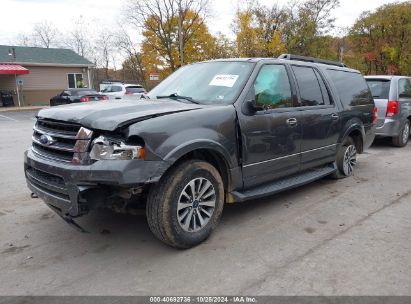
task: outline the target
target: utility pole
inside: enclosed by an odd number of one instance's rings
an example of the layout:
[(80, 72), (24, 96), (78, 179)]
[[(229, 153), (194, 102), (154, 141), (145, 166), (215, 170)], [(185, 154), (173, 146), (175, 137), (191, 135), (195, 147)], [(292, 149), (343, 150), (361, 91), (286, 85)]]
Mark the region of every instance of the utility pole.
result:
[(181, 66), (185, 65), (184, 64), (184, 54), (183, 35), (183, 22), (184, 14), (182, 5), (181, 1), (182, 0), (178, 1), (178, 12), (179, 14), (178, 29), (179, 49), (180, 65)]
[(341, 40), (341, 41), (339, 45), (339, 61), (342, 62), (343, 62), (344, 54), (345, 38), (344, 36)]
[[(16, 90), (18, 102), (18, 106), (21, 107), (20, 95), (19, 88), (17, 81), (17, 74), (13, 74), (15, 75), (15, 80)], [(16, 61), (16, 51), (14, 47), (12, 47), (9, 51), (8, 55), (11, 56), (12, 56), (12, 62), (15, 63)]]

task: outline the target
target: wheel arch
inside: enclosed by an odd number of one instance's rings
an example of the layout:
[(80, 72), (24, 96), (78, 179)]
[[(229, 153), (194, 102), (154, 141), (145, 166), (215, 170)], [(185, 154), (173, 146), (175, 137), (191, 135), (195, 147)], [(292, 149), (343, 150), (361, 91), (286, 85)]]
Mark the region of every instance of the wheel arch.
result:
[(216, 168), (220, 174), (224, 184), (224, 188), (226, 193), (232, 188), (232, 178), (230, 168), (232, 168), (230, 161), (229, 153), (222, 147), (218, 143), (208, 142), (192, 142), (192, 143), (171, 151), (164, 159), (173, 163), (172, 164), (167, 171), (171, 169), (182, 162), (192, 159), (196, 159), (201, 160), (208, 162)]
[(364, 127), (358, 124), (355, 124), (348, 128), (347, 128), (342, 137), (340, 138), (339, 143), (341, 144), (344, 140), (346, 137), (350, 137), (353, 139), (358, 153), (363, 153), (364, 149), (365, 135)]

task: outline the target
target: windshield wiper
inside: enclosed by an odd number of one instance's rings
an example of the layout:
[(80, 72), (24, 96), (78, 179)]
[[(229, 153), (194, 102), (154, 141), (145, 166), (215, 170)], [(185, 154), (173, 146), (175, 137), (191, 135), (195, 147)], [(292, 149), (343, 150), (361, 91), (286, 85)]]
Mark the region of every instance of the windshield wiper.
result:
[(175, 99), (183, 99), (191, 102), (196, 104), (200, 104), (199, 102), (195, 100), (191, 97), (187, 96), (183, 96), (179, 95), (176, 93), (171, 93), (173, 94), (162, 96), (157, 96), (157, 99), (162, 99), (166, 98)]

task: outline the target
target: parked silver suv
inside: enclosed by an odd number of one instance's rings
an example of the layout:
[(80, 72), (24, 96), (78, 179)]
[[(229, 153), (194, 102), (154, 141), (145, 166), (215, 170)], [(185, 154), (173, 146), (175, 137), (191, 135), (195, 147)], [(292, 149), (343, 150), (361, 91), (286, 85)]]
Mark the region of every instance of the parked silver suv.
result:
[(372, 93), (377, 108), (378, 106), (378, 118), (377, 122), (376, 135), (382, 137), (391, 137), (393, 145), (400, 147), (405, 146), (409, 140), (411, 119), (411, 77), (399, 76), (365, 76), (366, 80)]

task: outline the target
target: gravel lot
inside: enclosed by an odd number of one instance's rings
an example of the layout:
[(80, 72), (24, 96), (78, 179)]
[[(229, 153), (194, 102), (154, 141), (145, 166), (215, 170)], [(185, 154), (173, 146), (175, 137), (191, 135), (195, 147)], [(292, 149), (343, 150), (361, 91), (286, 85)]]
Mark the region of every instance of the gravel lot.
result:
[(360, 157), (358, 166), (353, 177), (338, 181), (324, 179), (301, 188), (270, 197), (246, 203), (226, 206), (219, 227), (209, 240), (194, 249), (182, 251), (169, 248), (153, 238), (143, 215), (137, 216), (116, 214), (106, 210), (100, 210), (78, 220), (90, 233), (86, 234), (77, 232), (65, 223), (38, 199), (31, 199), (25, 184), (23, 169), (23, 152), (30, 144), (35, 112), (17, 112), (13, 113), (0, 113), (0, 177), (0, 295), (240, 295), (411, 295), (411, 145), (401, 149), (392, 147), (385, 141), (380, 141)]

